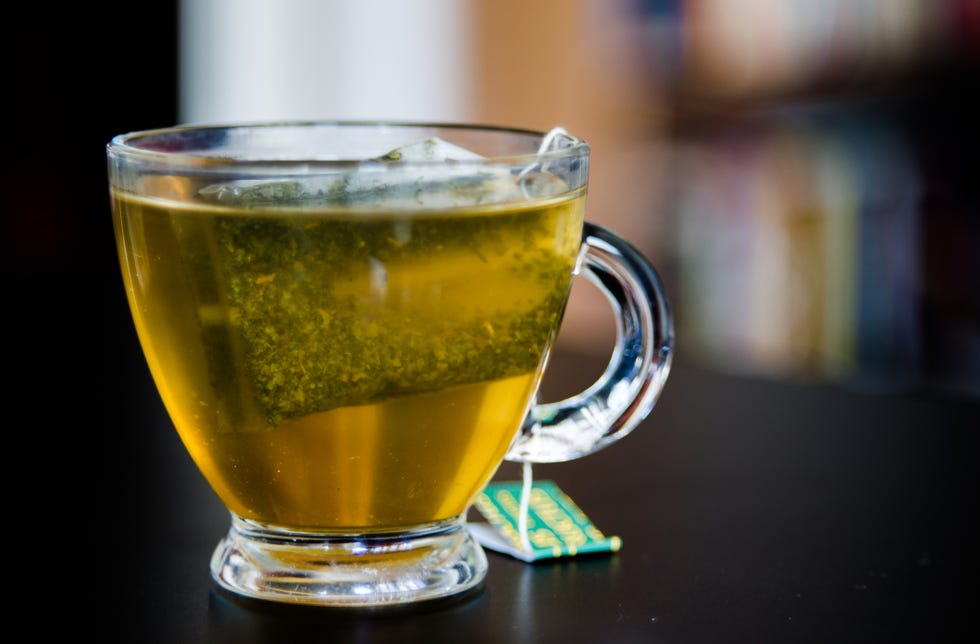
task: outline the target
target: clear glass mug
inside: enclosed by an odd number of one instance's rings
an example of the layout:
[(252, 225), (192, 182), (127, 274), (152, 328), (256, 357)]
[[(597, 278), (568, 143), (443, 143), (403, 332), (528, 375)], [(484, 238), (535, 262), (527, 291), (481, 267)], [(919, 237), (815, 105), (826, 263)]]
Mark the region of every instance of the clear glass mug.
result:
[[(117, 252), (135, 326), (153, 379), (184, 446), (231, 515), (231, 529), (214, 551), (210, 572), (220, 586), (244, 596), (283, 602), (338, 606), (379, 606), (440, 598), (476, 587), (488, 571), (485, 553), (466, 528), (465, 513), (503, 461), (558, 462), (585, 456), (625, 436), (651, 411), (668, 375), (674, 330), (665, 290), (654, 268), (629, 242), (584, 218), (589, 162), (589, 145), (560, 129), (542, 132), (468, 125), (314, 122), (186, 126), (118, 135), (106, 147)], [(617, 319), (618, 336), (608, 367), (590, 389), (562, 401), (542, 405), (535, 396), (562, 319), (575, 274), (590, 280), (607, 296)]]

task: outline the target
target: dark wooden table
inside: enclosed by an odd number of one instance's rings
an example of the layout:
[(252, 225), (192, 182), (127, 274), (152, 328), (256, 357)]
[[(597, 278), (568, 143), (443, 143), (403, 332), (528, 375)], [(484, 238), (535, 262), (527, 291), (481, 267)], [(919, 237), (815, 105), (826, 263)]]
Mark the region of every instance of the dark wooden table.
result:
[[(216, 589), (209, 577), (208, 560), (229, 518), (180, 445), (142, 361), (117, 279), (79, 275), (57, 301), (23, 285), (45, 322), (25, 325), (47, 339), (12, 402), (29, 401), (35, 414), (33, 443), (42, 449), (17, 491), (33, 512), (17, 523), (36, 547), (14, 551), (31, 573), (18, 577), (37, 589), (17, 588), (41, 609), (34, 628), (90, 634), (97, 642), (468, 642), (962, 642), (978, 635), (977, 470), (980, 400), (935, 392), (865, 392), (830, 384), (802, 384), (728, 375), (685, 362), (681, 344), (666, 390), (648, 419), (621, 442), (576, 462), (535, 467), (536, 477), (555, 480), (605, 533), (623, 538), (619, 553), (528, 564), (491, 552), (488, 578), (480, 589), (458, 599), (394, 611), (335, 611), (241, 601)], [(602, 365), (595, 358), (557, 354), (545, 390), (559, 393), (586, 380)], [(34, 481), (50, 472), (60, 476), (52, 494)], [(506, 463), (497, 478), (519, 478), (519, 469)], [(75, 336), (81, 318), (91, 321), (84, 338)]]

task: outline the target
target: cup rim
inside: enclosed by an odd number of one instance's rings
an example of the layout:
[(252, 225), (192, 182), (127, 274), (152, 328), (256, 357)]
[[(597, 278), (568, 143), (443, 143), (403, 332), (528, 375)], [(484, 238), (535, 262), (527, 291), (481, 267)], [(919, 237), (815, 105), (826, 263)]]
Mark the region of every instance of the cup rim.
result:
[[(256, 120), (181, 124), (165, 127), (130, 131), (113, 136), (105, 148), (110, 157), (124, 156), (136, 162), (161, 163), (172, 166), (213, 166), (217, 164), (227, 167), (292, 166), (301, 165), (314, 168), (347, 167), (364, 163), (367, 159), (329, 159), (298, 154), (287, 158), (259, 155), (242, 158), (227, 154), (194, 152), (178, 149), (166, 149), (137, 146), (136, 141), (167, 135), (189, 138), (208, 132), (254, 129), (269, 130), (278, 128), (287, 129), (318, 127), (438, 130), (497, 133), (504, 135), (532, 137), (542, 143), (549, 132), (537, 129), (481, 123), (437, 121), (385, 120), (288, 120)], [(456, 165), (515, 165), (588, 155), (590, 148), (586, 141), (562, 130), (569, 137), (570, 143), (566, 147), (522, 153), (482, 156), (476, 159), (452, 160)], [(412, 166), (443, 165), (444, 160), (402, 160), (400, 164)]]

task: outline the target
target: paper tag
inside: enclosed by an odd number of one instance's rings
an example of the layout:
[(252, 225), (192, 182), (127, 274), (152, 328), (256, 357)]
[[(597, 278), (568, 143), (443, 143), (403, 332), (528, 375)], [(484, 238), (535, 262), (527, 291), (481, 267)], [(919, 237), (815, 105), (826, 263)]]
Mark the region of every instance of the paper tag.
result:
[(474, 506), (488, 523), (469, 523), (470, 532), (486, 548), (509, 555), (527, 562), (590, 553), (617, 552), (623, 543), (619, 537), (606, 537), (588, 518), (584, 513), (553, 481), (543, 480), (533, 482), (528, 502), (526, 541), (523, 545), (520, 531), (521, 497), (522, 483), (518, 481), (490, 482), (476, 499)]

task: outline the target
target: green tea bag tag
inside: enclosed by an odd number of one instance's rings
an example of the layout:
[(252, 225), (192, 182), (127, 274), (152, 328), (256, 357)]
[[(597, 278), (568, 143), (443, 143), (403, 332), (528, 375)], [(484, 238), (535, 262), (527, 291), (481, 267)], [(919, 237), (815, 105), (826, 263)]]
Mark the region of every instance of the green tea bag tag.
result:
[(490, 482), (477, 498), (474, 507), (486, 518), (487, 523), (470, 522), (469, 527), (472, 534), (484, 547), (527, 562), (592, 553), (609, 553), (618, 551), (622, 544), (620, 537), (606, 537), (571, 499), (551, 480), (534, 481), (530, 486), (518, 481)]

